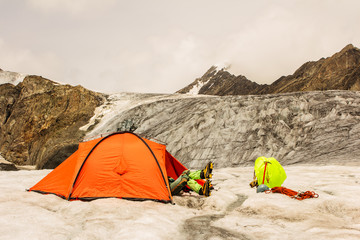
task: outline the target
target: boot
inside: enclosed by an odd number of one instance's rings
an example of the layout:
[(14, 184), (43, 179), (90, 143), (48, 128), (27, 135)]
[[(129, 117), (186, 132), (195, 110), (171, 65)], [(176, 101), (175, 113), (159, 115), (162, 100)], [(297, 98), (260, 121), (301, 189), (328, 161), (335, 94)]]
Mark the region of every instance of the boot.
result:
[(205, 197), (209, 197), (211, 194), (211, 187), (212, 185), (210, 180), (208, 178), (202, 187), (199, 192), (199, 195), (204, 195)]
[(202, 179), (207, 179), (212, 178), (213, 163), (211, 162), (209, 162), (201, 172), (200, 175)]

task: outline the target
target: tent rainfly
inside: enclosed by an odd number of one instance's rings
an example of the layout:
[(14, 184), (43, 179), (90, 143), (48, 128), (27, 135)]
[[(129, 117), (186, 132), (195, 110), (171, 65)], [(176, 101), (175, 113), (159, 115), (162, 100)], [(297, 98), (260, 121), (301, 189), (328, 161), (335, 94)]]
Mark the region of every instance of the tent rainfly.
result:
[(67, 200), (91, 200), (112, 197), (133, 200), (153, 200), (167, 203), (173, 201), (168, 180), (168, 177), (177, 178), (186, 168), (166, 150), (166, 146), (141, 137), (134, 133), (130, 132), (117, 132), (105, 137), (100, 138), (85, 142), (79, 144), (78, 150), (36, 184), (28, 190), (45, 194), (54, 194)]

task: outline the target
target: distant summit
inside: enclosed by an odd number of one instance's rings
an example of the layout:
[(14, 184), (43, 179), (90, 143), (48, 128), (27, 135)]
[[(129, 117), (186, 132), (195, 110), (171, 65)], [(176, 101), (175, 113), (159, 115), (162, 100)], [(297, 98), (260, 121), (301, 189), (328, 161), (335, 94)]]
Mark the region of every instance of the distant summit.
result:
[(179, 93), (216, 95), (248, 95), (267, 94), (306, 91), (341, 90), (349, 90), (360, 91), (360, 50), (351, 44), (349, 44), (339, 52), (328, 58), (322, 58), (317, 61), (311, 61), (304, 64), (291, 75), (281, 77), (270, 85), (265, 84), (261, 85), (251, 81), (241, 75), (235, 76), (223, 69), (218, 69), (212, 66), (202, 77), (197, 79), (192, 83), (186, 87), (176, 92)]
[(292, 75), (282, 77), (267, 87), (258, 92), (258, 94), (279, 93), (301, 91), (311, 91), (334, 90), (351, 90), (360, 91), (360, 50), (352, 45), (349, 44), (339, 52), (330, 57), (313, 62), (308, 62), (304, 64)]
[(249, 80), (244, 76), (241, 75), (237, 76), (231, 74), (224, 69), (226, 68), (221, 68), (213, 66), (200, 78), (198, 78), (192, 83), (186, 87), (178, 91), (177, 93), (199, 94), (216, 95), (222, 96), (225, 95), (245, 95), (259, 87), (259, 84), (256, 83)]

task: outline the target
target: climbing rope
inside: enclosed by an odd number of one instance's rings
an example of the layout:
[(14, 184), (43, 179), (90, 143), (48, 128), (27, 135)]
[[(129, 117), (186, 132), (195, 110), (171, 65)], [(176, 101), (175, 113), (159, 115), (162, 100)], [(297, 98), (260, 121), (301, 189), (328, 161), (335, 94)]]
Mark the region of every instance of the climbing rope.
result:
[(319, 196), (318, 194), (312, 191), (298, 192), (295, 191), (284, 187), (275, 187), (270, 190), (266, 191), (266, 193), (280, 193), (291, 197), (292, 198), (299, 200), (303, 200), (309, 198), (318, 198)]

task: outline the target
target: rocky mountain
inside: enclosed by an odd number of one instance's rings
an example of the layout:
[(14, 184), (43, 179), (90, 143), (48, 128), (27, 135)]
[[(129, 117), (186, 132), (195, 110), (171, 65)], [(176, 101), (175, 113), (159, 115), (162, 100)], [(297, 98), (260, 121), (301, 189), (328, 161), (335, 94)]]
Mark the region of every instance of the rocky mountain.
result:
[(260, 88), (258, 84), (249, 80), (244, 76), (241, 75), (237, 76), (231, 74), (227, 72), (225, 68), (220, 68), (213, 65), (202, 77), (197, 79), (192, 83), (179, 91), (176, 93), (204, 94), (211, 95), (217, 95), (221, 96), (228, 95), (246, 95), (258, 88)]
[(204, 94), (211, 95), (240, 95), (263, 94), (284, 93), (288, 92), (309, 91), (338, 90), (349, 90), (360, 91), (360, 50), (350, 44), (339, 52), (330, 57), (321, 59), (317, 61), (304, 63), (294, 74), (288, 76), (284, 76), (269, 85), (260, 85), (247, 79), (243, 76), (235, 76), (231, 74), (224, 69), (219, 70), (215, 67), (211, 67), (202, 77), (197, 79), (188, 86), (178, 91), (178, 93)]
[[(35, 165), (38, 169), (55, 167), (76, 150), (80, 141), (94, 138), (118, 131), (125, 130), (130, 126), (140, 135), (167, 145), (168, 151), (190, 168), (201, 168), (211, 159), (217, 167), (227, 167), (252, 165), (255, 159), (261, 155), (276, 157), (282, 164), (313, 163), (359, 164), (360, 146), (360, 94), (358, 90), (359, 82), (359, 50), (350, 45), (340, 52), (327, 59), (306, 63), (291, 76), (283, 77), (270, 85), (259, 85), (241, 76), (233, 76), (224, 69), (211, 68), (207, 73), (184, 92), (194, 92), (206, 95), (174, 94), (147, 94), (123, 93), (108, 95), (93, 92), (78, 86), (62, 85), (39, 76), (28, 76), (10, 72), (0, 71), (0, 155), (8, 161), (18, 165)], [(334, 87), (356, 91), (334, 90), (320, 91)], [(232, 96), (217, 96), (212, 94), (227, 95)], [(250, 93), (259, 95), (246, 95)]]
[(82, 125), (86, 124), (93, 115), (95, 108), (102, 104), (105, 98), (103, 94), (92, 92), (80, 86), (73, 87), (69, 85), (61, 85), (39, 76), (26, 76), (23, 81), (16, 85), (10, 83), (0, 84), (0, 151), (2, 156), (7, 160), (20, 165), (28, 164), (35, 165), (39, 168), (50, 168), (56, 166), (77, 149), (78, 141), (82, 138), (85, 133), (79, 129)]
[(1, 136), (0, 140), (1, 154), (5, 159), (17, 164), (30, 164), (40, 168), (51, 168), (56, 166), (78, 148), (78, 141), (83, 139), (87, 140), (122, 130), (125, 123), (131, 122), (135, 127), (135, 133), (167, 145), (168, 151), (190, 168), (199, 168), (205, 165), (211, 159), (217, 167), (247, 166), (252, 164), (257, 157), (262, 155), (275, 157), (283, 164), (308, 163), (326, 164), (330, 163), (341, 164), (359, 164), (360, 144), (360, 92), (352, 91), (318, 91), (263, 95), (237, 96), (221, 96), (177, 94), (147, 94), (123, 93), (106, 96), (88, 91), (79, 86), (59, 85), (49, 80), (35, 76), (27, 76), (24, 81), (16, 86), (9, 84), (0, 85)]

